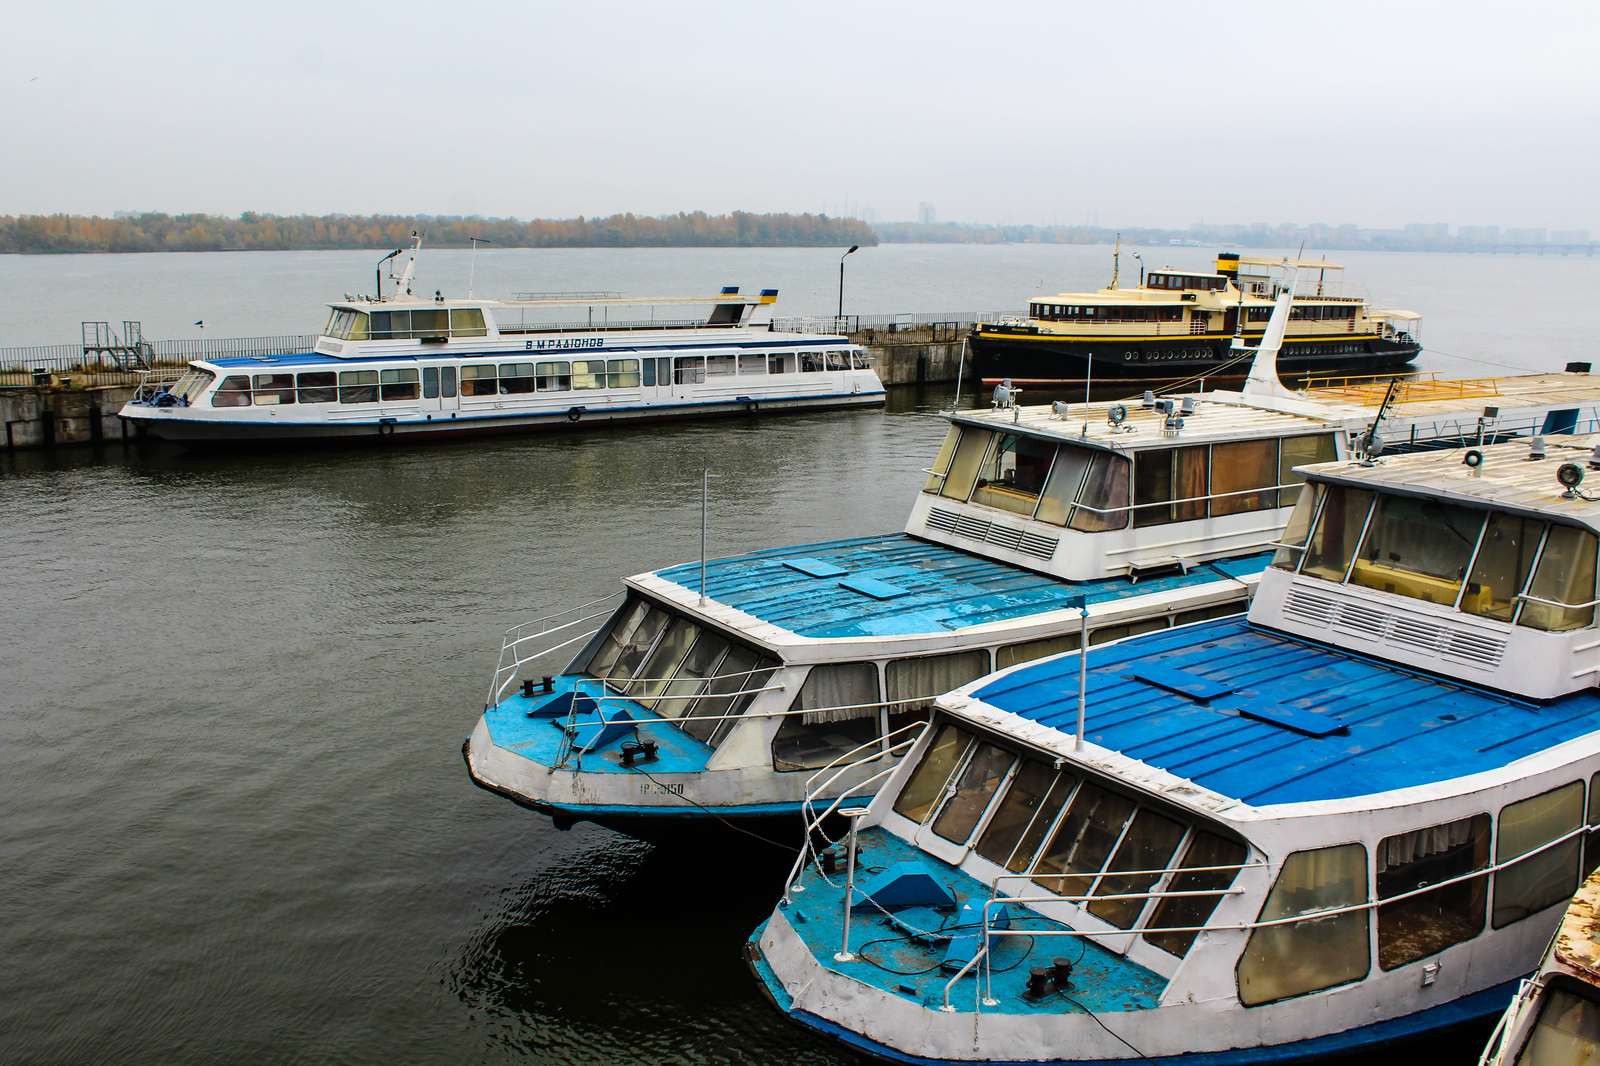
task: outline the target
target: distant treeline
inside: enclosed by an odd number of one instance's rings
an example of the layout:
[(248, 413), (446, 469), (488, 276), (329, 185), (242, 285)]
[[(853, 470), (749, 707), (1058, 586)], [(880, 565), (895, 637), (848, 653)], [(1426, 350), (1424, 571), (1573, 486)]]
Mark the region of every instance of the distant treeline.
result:
[(516, 220), (500, 218), (377, 215), (277, 216), (247, 212), (235, 218), (211, 215), (146, 213), (111, 217), (59, 215), (0, 216), (0, 253), (138, 252), (397, 248), (408, 243), (413, 229), (421, 232), (430, 247), (468, 247), (470, 237), (480, 237), (497, 247), (756, 246), (840, 246), (877, 244), (879, 236), (863, 221), (817, 214), (774, 213), (760, 214), (738, 211), (719, 215), (696, 212), (659, 216), (620, 214), (602, 218)]

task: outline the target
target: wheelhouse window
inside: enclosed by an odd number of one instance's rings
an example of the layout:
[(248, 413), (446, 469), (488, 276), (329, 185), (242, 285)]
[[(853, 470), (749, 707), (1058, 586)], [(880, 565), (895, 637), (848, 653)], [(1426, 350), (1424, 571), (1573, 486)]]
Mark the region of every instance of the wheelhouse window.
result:
[[(1284, 485), (1304, 484), (1305, 476), (1294, 473), (1296, 467), (1334, 461), (1337, 457), (1337, 448), (1333, 434), (1319, 434), (1308, 436), (1288, 437), (1281, 439), (1278, 483)], [(1281, 506), (1288, 506), (1288, 494), (1293, 490), (1285, 489)]]
[[(1360, 906), (1367, 901), (1366, 849), (1358, 843), (1293, 853), (1286, 859), (1258, 917), (1261, 923), (1308, 917), (1283, 924), (1265, 925), (1252, 929), (1236, 971), (1239, 999), (1246, 1007), (1264, 1004), (1362, 979), (1370, 969), (1368, 911)], [(1320, 913), (1348, 907), (1355, 909), (1335, 914)]]
[(377, 402), (378, 397), (379, 372), (375, 371), (347, 371), (339, 373), (339, 403), (350, 404)]
[(1108, 452), (1097, 452), (1092, 459), (1069, 522), (1070, 528), (1082, 532), (1098, 532), (1123, 529), (1128, 524), (1129, 477), (1129, 460)]
[(1325, 483), (1314, 483), (1301, 490), (1271, 563), (1275, 568), (1293, 571), (1298, 568), (1301, 556), (1326, 487)]
[(1569, 899), (1576, 890), (1581, 841), (1576, 837), (1551, 847), (1540, 848), (1580, 827), (1584, 813), (1584, 782), (1577, 781), (1502, 808), (1499, 816), (1496, 846), (1496, 865), (1518, 861), (1494, 875), (1493, 927), (1498, 929)]
[(224, 378), (212, 396), (212, 407), (242, 407), (251, 405), (251, 381), (249, 375), (232, 375)]
[(1024, 759), (976, 847), (977, 854), (1013, 873), (1021, 873), (1031, 868), (1033, 859), (1061, 808), (1076, 786), (1077, 778), (1038, 759)]
[(790, 709), (793, 713), (786, 716), (771, 745), (775, 769), (782, 771), (817, 769), (880, 735), (881, 702), (876, 664), (869, 662), (813, 665)]
[(449, 326), (451, 335), (458, 337), (482, 337), (487, 335), (484, 313), (480, 308), (454, 308), (449, 311)]
[(847, 350), (831, 350), (826, 353), (826, 366), (829, 371), (844, 371), (850, 369), (850, 356)]
[(872, 365), (872, 359), (871, 354), (864, 350), (852, 350), (851, 355), (851, 364), (854, 369), (860, 370), (871, 369)]
[(418, 339), (442, 339), (448, 336), (449, 324), (448, 310), (441, 308), (431, 308), (427, 309), (413, 309), (410, 313), (411, 335)]
[(975, 745), (951, 792), (940, 807), (931, 827), (937, 835), (955, 844), (965, 843), (988, 807), (995, 793), (1015, 762), (1015, 757), (1009, 752), (991, 743), (981, 742)]
[(1587, 627), (1594, 623), (1596, 536), (1593, 532), (1567, 525), (1552, 525), (1548, 533), (1523, 607), (1518, 619), (1519, 624), (1542, 630), (1563, 631)]
[(253, 381), (253, 401), (255, 405), (273, 405), (292, 404), (296, 402), (294, 374), (256, 374)]
[(467, 397), (497, 395), (497, 370), (493, 364), (485, 365), (466, 365), (461, 368), (461, 395)]
[(368, 315), (364, 312), (334, 308), (324, 329), (324, 335), (333, 339), (359, 341), (369, 339)]
[(1511, 622), (1519, 602), (1517, 598), (1525, 587), (1549, 523), (1530, 517), (1505, 513), (1494, 513), (1489, 517), (1460, 608), (1469, 613), (1506, 622)]
[(1355, 584), (1432, 603), (1454, 605), (1486, 519), (1485, 512), (1418, 497), (1384, 494), (1380, 496), (1349, 578)]
[(970, 502), (1029, 516), (1035, 511), (1056, 451), (1055, 443), (1012, 433), (1001, 433), (994, 436), (994, 443), (983, 460)]
[(970, 496), (981, 470), (984, 458), (994, 434), (990, 431), (964, 426), (939, 494), (945, 497), (963, 501)]
[(1304, 554), (1303, 573), (1334, 582), (1343, 581), (1374, 500), (1374, 493), (1330, 483), (1326, 488), (1320, 514)]
[(954, 725), (946, 723), (942, 726), (923, 752), (916, 766), (907, 778), (893, 804), (894, 812), (918, 824), (924, 820), (948, 785), (957, 766), (971, 742), (971, 735)]
[(193, 403), (216, 378), (215, 374), (207, 370), (190, 366), (167, 391), (176, 398), (186, 403)]
[(1061, 526), (1066, 526), (1073, 505), (1083, 488), (1085, 479), (1095, 453), (1088, 449), (1063, 444), (1057, 448), (1055, 460), (1039, 500), (1035, 516), (1038, 520)]
[[(1386, 971), (1434, 954), (1477, 935), (1483, 927), (1488, 889), (1488, 875), (1464, 880), (1378, 907), (1378, 962)], [(1473, 817), (1385, 838), (1379, 845), (1375, 857), (1378, 896), (1380, 900), (1411, 893), (1420, 888), (1455, 879), (1487, 867), (1490, 853), (1490, 819), (1486, 813)]]
[(337, 374), (333, 372), (309, 372), (296, 375), (300, 403), (330, 403), (337, 402)]
[(939, 493), (962, 431), (960, 427), (951, 425), (942, 441), (923, 487), (923, 492), (933, 494)]
[(419, 371), (414, 368), (399, 368), (380, 371), (380, 391), (382, 401), (392, 401), (415, 400), (419, 398)]
[(536, 365), (536, 391), (541, 392), (561, 392), (570, 391), (572, 387), (570, 368), (566, 361), (559, 362), (541, 362)]

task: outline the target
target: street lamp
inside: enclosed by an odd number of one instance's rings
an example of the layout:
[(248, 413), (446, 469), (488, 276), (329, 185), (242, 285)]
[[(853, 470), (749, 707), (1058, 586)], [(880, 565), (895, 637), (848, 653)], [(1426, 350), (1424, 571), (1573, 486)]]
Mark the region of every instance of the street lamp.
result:
[(838, 318), (843, 319), (843, 299), (844, 277), (844, 259), (849, 255), (854, 253), (859, 250), (859, 245), (852, 245), (847, 252), (842, 255), (840, 261), (839, 287)]
[(1144, 286), (1145, 272), (1142, 257), (1138, 252), (1134, 252), (1133, 256), (1139, 264), (1139, 284), (1141, 288)]

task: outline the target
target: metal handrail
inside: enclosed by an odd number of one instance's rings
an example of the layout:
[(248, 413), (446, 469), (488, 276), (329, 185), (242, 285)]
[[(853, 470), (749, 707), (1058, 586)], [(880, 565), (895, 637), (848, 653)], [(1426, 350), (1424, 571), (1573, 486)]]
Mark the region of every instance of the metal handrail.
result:
[[(509, 684), (515, 681), (517, 671), (529, 662), (594, 634), (598, 629), (548, 648), (544, 648), (526, 657), (521, 657), (516, 648), (526, 641), (551, 635), (609, 612), (598, 612), (583, 619), (577, 619), (552, 628), (548, 623), (589, 609), (626, 594), (628, 589), (624, 588), (566, 609), (550, 613), (513, 625), (505, 630), (485, 703), (486, 710), (496, 705)], [(529, 628), (538, 625), (543, 627), (538, 632), (528, 633)], [(514, 662), (508, 667), (506, 658), (509, 651)], [(501, 676), (509, 670), (509, 677), (503, 682)]]

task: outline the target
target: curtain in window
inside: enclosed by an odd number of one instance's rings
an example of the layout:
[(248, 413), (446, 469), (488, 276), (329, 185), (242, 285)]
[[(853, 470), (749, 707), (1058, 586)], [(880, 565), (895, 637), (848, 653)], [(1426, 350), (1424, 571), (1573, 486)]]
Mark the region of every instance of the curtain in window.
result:
[(877, 717), (879, 696), (876, 667), (871, 663), (849, 663), (816, 666), (812, 668), (795, 700), (794, 709), (822, 708), (800, 716), (804, 725), (814, 725)]
[[(886, 666), (886, 682), (887, 700), (900, 712), (913, 710), (931, 705), (933, 699), (989, 672), (987, 652), (980, 649), (962, 653), (895, 660)], [(915, 700), (915, 703), (898, 703), (902, 700)]]
[(1225, 495), (1245, 490), (1275, 486), (1278, 469), (1277, 440), (1269, 439), (1215, 444), (1212, 448), (1211, 492), (1219, 497), (1211, 501), (1212, 516), (1242, 513), (1276, 506), (1278, 493), (1274, 490), (1236, 495)]

